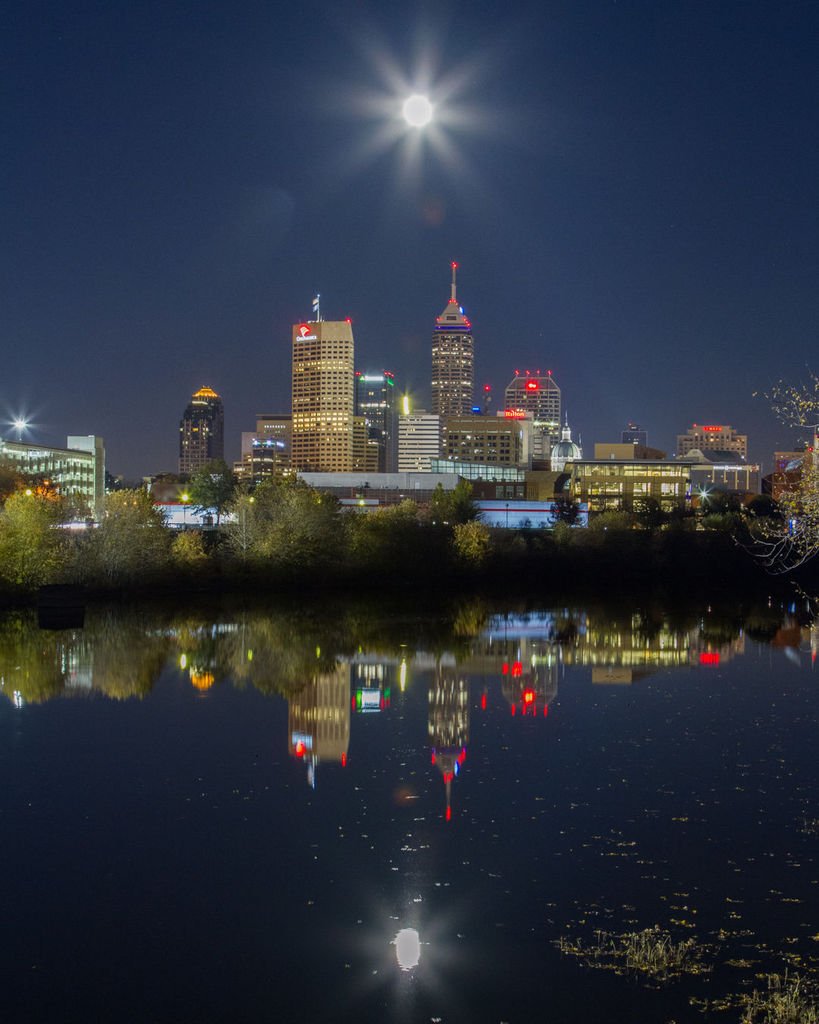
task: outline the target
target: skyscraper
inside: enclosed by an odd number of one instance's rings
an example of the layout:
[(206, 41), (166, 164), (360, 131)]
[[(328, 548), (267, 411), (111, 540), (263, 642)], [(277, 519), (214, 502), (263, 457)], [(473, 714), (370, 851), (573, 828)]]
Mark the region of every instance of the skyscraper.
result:
[(539, 370), (532, 372), (526, 370), (522, 374), (515, 370), (515, 376), (505, 390), (505, 413), (507, 417), (513, 418), (521, 413), (530, 413), (533, 419), (532, 439), (533, 443), (532, 457), (536, 461), (549, 459), (552, 446), (559, 440), (561, 413), (561, 390), (549, 370), (543, 375)]
[(377, 470), (381, 472), (395, 472), (397, 468), (397, 405), (394, 375), (386, 370), (380, 373), (364, 373), (357, 371), (355, 375), (355, 415), (365, 418), (367, 433), (367, 445), (377, 450)]
[(180, 422), (179, 456), (178, 467), (180, 474), (189, 474), (195, 472), (211, 461), (224, 459), (224, 414), (222, 401), (219, 395), (209, 387), (204, 386), (193, 394)]
[(474, 343), (471, 323), (457, 302), (456, 291), (456, 279), (457, 263), (452, 262), (451, 297), (441, 315), (437, 318), (432, 340), (432, 412), (442, 418), (467, 415), (472, 411), (474, 386)]
[(292, 325), (292, 467), (297, 470), (315, 472), (350, 472), (353, 467), (354, 368), (354, 342), (350, 319), (343, 321), (318, 320)]

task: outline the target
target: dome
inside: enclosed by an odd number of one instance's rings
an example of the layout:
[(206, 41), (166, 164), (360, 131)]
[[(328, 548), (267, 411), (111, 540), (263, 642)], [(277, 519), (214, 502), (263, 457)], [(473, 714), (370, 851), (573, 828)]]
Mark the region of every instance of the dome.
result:
[(582, 448), (571, 440), (571, 431), (567, 422), (562, 429), (561, 440), (554, 445), (551, 450), (551, 467), (553, 471), (562, 472), (566, 462), (576, 460), (582, 458)]

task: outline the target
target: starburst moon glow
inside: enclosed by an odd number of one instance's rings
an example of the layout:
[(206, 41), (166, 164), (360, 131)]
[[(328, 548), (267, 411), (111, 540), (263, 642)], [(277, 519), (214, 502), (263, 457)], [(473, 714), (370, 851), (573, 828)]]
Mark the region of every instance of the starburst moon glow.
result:
[(402, 108), (402, 115), (404, 119), (410, 126), (418, 128), (424, 127), (431, 122), (433, 115), (434, 108), (427, 96), (420, 94), (413, 94), (404, 101)]

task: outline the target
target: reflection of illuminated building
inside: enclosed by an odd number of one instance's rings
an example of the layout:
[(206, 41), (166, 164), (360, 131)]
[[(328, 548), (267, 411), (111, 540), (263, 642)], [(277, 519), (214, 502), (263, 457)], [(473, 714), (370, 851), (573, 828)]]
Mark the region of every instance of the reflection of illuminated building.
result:
[(61, 673), (67, 690), (91, 690), (93, 683), (93, 647), (81, 633), (75, 633), (67, 640), (62, 640), (58, 643), (57, 648)]
[(332, 672), (319, 674), (296, 696), (290, 700), (288, 722), (289, 742), (291, 755), (304, 761), (307, 767), (307, 777), (311, 787), (316, 785), (316, 769), (320, 760), (346, 764), (350, 733), (350, 666), (342, 663)]
[(446, 787), (446, 820), (451, 819), (451, 785), (466, 757), (466, 748), (469, 737), (469, 689), (466, 679), (444, 671), (439, 667), (429, 692), (428, 733), (430, 738), (432, 763), (436, 765), (441, 773)]
[(384, 711), (389, 708), (391, 701), (391, 687), (388, 681), (387, 665), (380, 663), (355, 663), (354, 671), (353, 695), (351, 701), (351, 708), (357, 712), (368, 713)]
[(502, 693), (509, 705), (513, 716), (517, 714), (535, 716), (548, 714), (548, 707), (557, 694), (557, 656), (545, 659), (534, 656), (527, 658), (525, 650), (518, 649), (516, 658), (510, 662), (506, 660), (502, 665)]

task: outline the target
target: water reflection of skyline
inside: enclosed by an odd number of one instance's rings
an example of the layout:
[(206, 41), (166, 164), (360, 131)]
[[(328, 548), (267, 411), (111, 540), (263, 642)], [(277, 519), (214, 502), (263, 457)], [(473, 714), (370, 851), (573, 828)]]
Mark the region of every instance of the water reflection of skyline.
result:
[[(395, 695), (404, 692), (419, 673), (438, 673), (440, 691), (446, 671), (500, 686), (507, 704), (515, 713), (541, 711), (556, 695), (560, 674), (568, 668), (587, 668), (592, 682), (631, 682), (657, 670), (717, 667), (747, 653), (745, 621), (704, 614), (678, 625), (668, 618), (636, 613), (616, 619), (599, 612), (563, 609), (486, 617), (472, 635), (455, 628), (436, 637), (434, 646), (423, 642), (410, 643), (388, 630), (381, 636), (360, 641), (343, 626), (327, 637), (318, 627), (282, 616), (245, 614), (230, 622), (172, 621), (159, 624), (141, 616), (90, 613), (84, 629), (51, 632), (38, 629), (33, 616), (22, 613), (0, 621), (0, 692), (9, 698), (18, 693), (18, 704), (99, 692), (116, 699), (146, 696), (169, 661), (177, 667), (200, 694), (227, 680), (296, 700), (295, 716), (321, 715), (323, 696), (310, 697), (308, 691), (326, 676), (330, 686), (342, 686), (339, 673), (344, 673), (345, 702), (353, 713), (387, 712)], [(807, 654), (812, 666), (819, 650), (819, 625), (802, 625), (789, 615), (772, 612), (766, 624), (755, 623), (754, 638), (768, 640), (772, 647)], [(432, 704), (441, 695), (429, 690)], [(342, 721), (334, 710), (336, 726)]]

